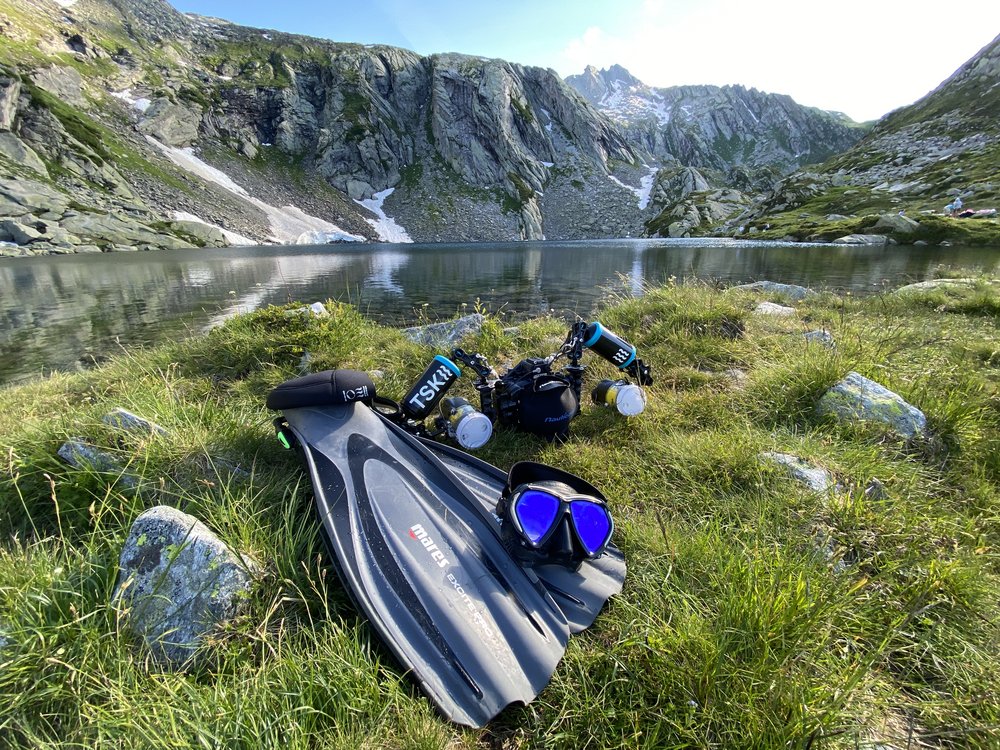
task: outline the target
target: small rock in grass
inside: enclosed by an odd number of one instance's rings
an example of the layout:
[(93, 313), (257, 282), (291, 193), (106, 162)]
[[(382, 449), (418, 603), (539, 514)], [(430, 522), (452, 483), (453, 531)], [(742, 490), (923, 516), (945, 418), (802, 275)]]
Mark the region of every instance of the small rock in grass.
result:
[(104, 423), (114, 428), (129, 432), (166, 436), (169, 432), (161, 426), (134, 414), (122, 408), (118, 407), (101, 418)]
[(310, 305), (297, 308), (285, 311), (284, 316), (289, 317), (297, 315), (311, 315), (318, 318), (328, 317), (329, 313), (323, 303), (319, 302), (315, 302)]
[(135, 487), (137, 483), (135, 478), (124, 473), (124, 468), (113, 456), (86, 442), (80, 438), (71, 438), (58, 448), (57, 455), (70, 465), (78, 469), (89, 469), (94, 471), (110, 473), (119, 475), (119, 480), (123, 485), (131, 488)]
[(765, 452), (758, 457), (764, 461), (783, 467), (790, 477), (804, 485), (814, 492), (825, 492), (836, 488), (836, 484), (830, 472), (809, 463), (797, 456), (790, 454), (775, 452)]
[(855, 372), (850, 372), (847, 376), (824, 394), (815, 408), (820, 415), (830, 414), (846, 421), (859, 420), (880, 422), (887, 425), (903, 437), (912, 438), (924, 432), (926, 428), (926, 417), (922, 412), (885, 387)]
[(744, 386), (748, 378), (748, 373), (744, 370), (737, 368), (732, 368), (726, 370), (721, 373), (724, 377), (732, 381), (733, 385), (738, 388)]
[(807, 343), (814, 343), (833, 348), (835, 347), (835, 342), (831, 333), (825, 330), (817, 330), (805, 333), (803, 336)]
[(759, 314), (782, 317), (794, 316), (797, 311), (793, 308), (769, 302), (760, 302), (755, 309), (755, 312)]
[(128, 628), (149, 646), (158, 663), (166, 667), (176, 668), (185, 666), (197, 659), (198, 648), (218, 624), (234, 617), (241, 611), (251, 587), (252, 573), (249, 563), (232, 552), (199, 520), (172, 507), (158, 506), (142, 513), (133, 524), (120, 556), (120, 569), (113, 601), (124, 608)]

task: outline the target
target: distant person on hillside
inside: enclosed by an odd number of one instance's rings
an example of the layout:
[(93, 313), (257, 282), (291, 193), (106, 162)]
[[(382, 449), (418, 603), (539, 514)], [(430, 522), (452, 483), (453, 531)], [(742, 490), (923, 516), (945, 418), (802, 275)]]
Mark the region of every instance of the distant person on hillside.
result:
[(963, 208), (963, 203), (960, 197), (956, 197), (954, 201), (950, 203), (945, 206), (945, 211), (950, 214), (953, 215), (957, 214)]

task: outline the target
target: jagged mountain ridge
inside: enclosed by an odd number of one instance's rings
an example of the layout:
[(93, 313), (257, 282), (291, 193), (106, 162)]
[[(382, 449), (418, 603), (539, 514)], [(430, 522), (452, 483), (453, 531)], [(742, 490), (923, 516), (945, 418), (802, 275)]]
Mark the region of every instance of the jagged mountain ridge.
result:
[(941, 213), (946, 205), (960, 195), (966, 205), (975, 208), (1000, 208), (1000, 182), (997, 178), (997, 166), (1000, 162), (1000, 36), (995, 38), (947, 79), (914, 104), (889, 113), (856, 145), (812, 170), (796, 173), (783, 180), (750, 212), (734, 223), (753, 228), (772, 227), (772, 233), (787, 232), (798, 239), (846, 232), (837, 220), (829, 227), (830, 217), (841, 216), (846, 223), (883, 210), (918, 215), (924, 212)]
[(803, 165), (821, 161), (849, 147), (861, 137), (864, 129), (845, 115), (798, 105), (790, 96), (766, 93), (740, 86), (681, 86), (657, 88), (646, 85), (618, 64), (602, 71), (588, 65), (583, 74), (568, 77), (566, 81), (602, 112), (622, 126), (634, 147), (661, 159), (673, 158), (688, 166), (725, 171), (735, 166), (786, 172)]
[[(426, 56), (389, 46), (343, 43), (241, 26), (222, 20), (181, 13), (162, 0), (0, 0), (0, 232), (1, 252), (73, 252), (251, 241), (313, 241), (325, 238), (442, 240), (575, 239), (641, 235), (647, 222), (664, 208), (654, 196), (670, 195), (676, 162), (669, 160), (670, 175), (653, 176), (659, 161), (670, 156), (653, 132), (644, 140), (600, 112), (550, 70), (452, 53)], [(708, 146), (689, 133), (690, 157), (727, 165), (708, 156)], [(642, 85), (621, 71), (621, 80), (632, 87)], [(728, 195), (719, 205), (744, 201)]]

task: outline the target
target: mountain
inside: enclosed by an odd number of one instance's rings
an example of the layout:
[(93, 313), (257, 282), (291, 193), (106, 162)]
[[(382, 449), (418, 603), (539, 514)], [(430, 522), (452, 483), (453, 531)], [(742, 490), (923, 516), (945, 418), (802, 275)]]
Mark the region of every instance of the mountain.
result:
[(930, 239), (945, 240), (954, 237), (970, 243), (990, 237), (995, 243), (1000, 232), (983, 222), (947, 222), (939, 216), (954, 197), (961, 197), (967, 207), (978, 209), (1000, 208), (1000, 183), (997, 179), (997, 166), (1000, 162), (1000, 35), (925, 97), (882, 118), (862, 140), (845, 152), (812, 169), (790, 175), (774, 188), (755, 209), (738, 218), (729, 229), (745, 228), (781, 236), (825, 238), (864, 229), (867, 221), (881, 213), (905, 213), (918, 219)]
[(658, 159), (677, 159), (682, 165), (726, 171), (737, 166), (783, 173), (804, 165), (821, 161), (848, 148), (863, 135), (864, 128), (841, 113), (829, 112), (797, 104), (789, 96), (766, 93), (740, 86), (681, 86), (658, 88), (647, 86), (618, 64), (604, 70), (588, 65), (583, 74), (568, 77), (566, 81), (600, 111), (624, 128), (631, 146)]
[(455, 54), (423, 56), (398, 48), (339, 43), (235, 25), (222, 20), (182, 14), (161, 0), (0, 0), (0, 243), (0, 253), (25, 254), (202, 245), (341, 240), (496, 240), (639, 235), (647, 218), (639, 186), (648, 171), (619, 128), (549, 70)]

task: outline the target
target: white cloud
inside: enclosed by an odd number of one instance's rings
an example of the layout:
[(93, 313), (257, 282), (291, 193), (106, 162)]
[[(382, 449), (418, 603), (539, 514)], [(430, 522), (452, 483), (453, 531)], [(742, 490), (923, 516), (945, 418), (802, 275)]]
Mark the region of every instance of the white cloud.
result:
[(846, 112), (856, 119), (871, 119), (913, 101), (931, 90), (993, 38), (1000, 26), (1000, 4), (993, 0), (969, 0), (952, 10), (923, 0), (909, 1), (843, 0), (837, 4), (812, 5), (790, 0), (749, 3), (732, 0), (709, 0), (684, 9), (663, 0), (642, 0), (624, 33), (610, 33), (600, 26), (591, 27), (564, 47), (557, 67), (563, 75), (580, 72), (587, 63), (603, 68), (618, 62), (651, 86), (737, 83), (776, 93), (789, 94), (801, 103)]

